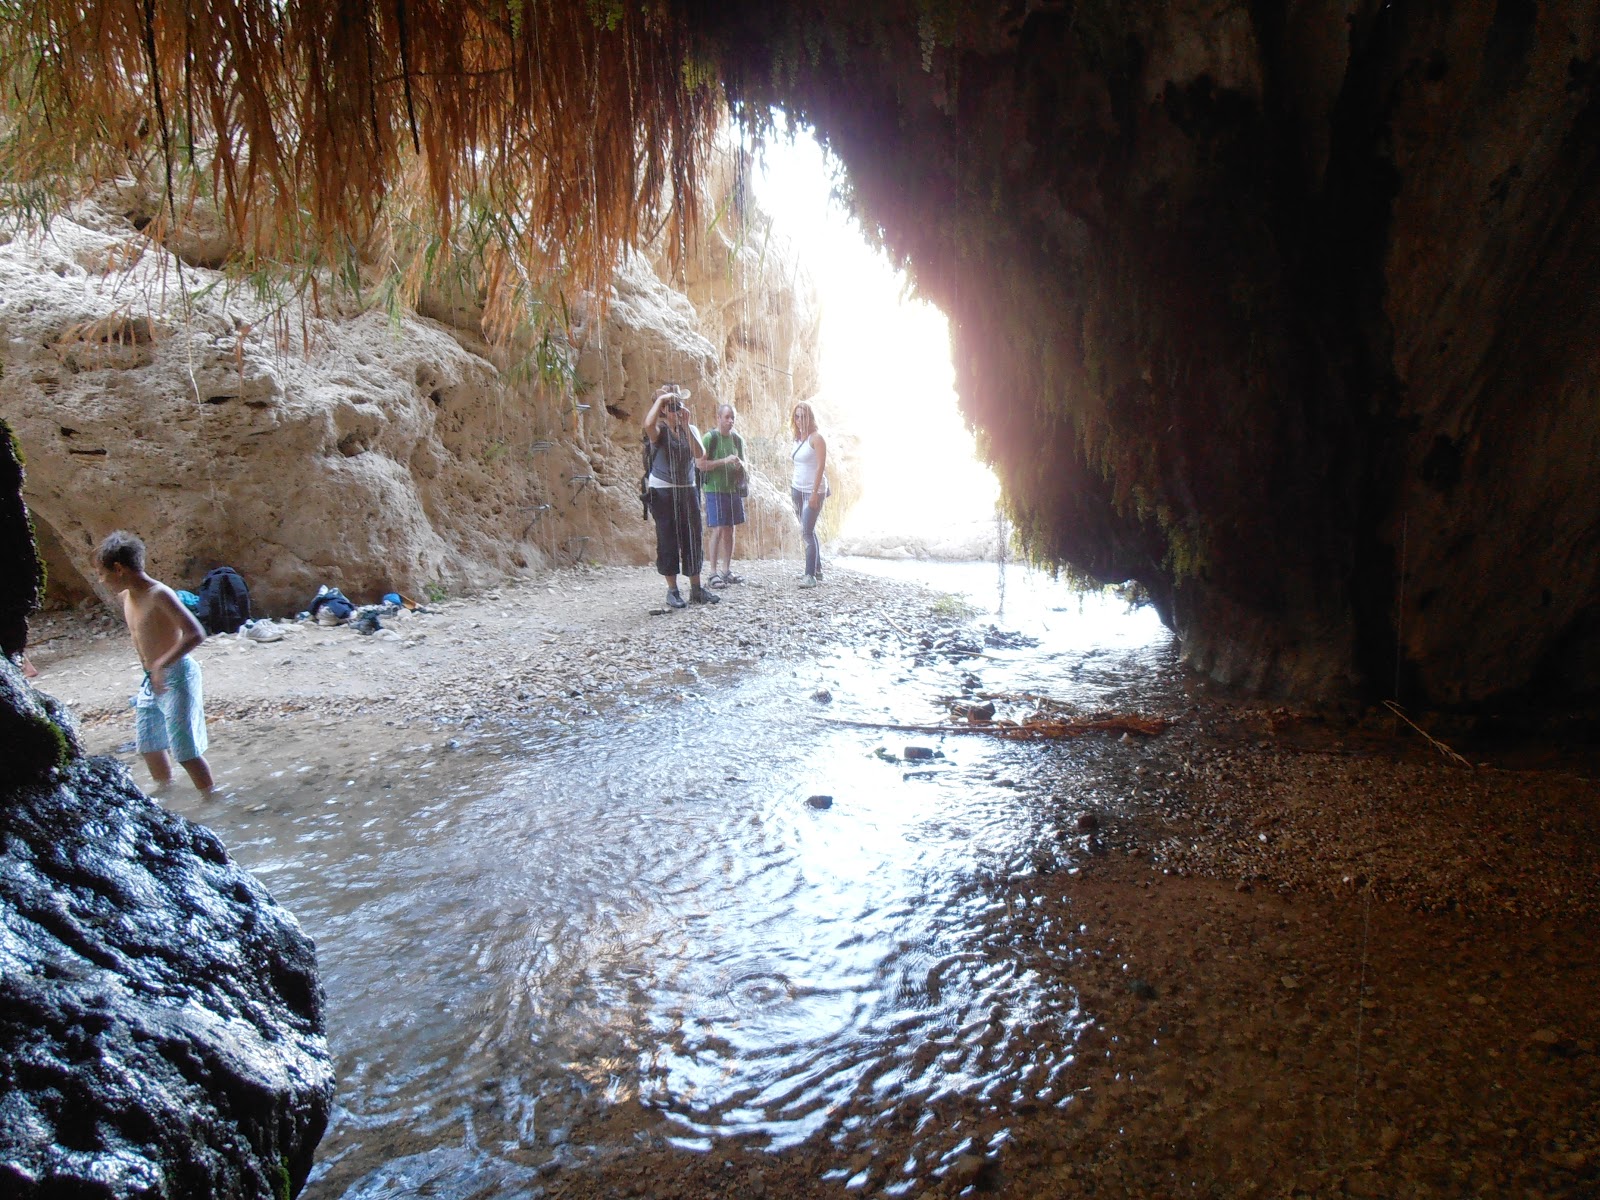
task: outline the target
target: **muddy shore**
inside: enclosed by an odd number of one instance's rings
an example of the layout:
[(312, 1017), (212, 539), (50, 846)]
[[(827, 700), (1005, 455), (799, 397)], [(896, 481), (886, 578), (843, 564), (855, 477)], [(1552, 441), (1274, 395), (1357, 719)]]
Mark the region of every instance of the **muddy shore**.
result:
[[(669, 1147), (653, 1114), (625, 1104), (579, 1139), (638, 1148), (540, 1178), (545, 1196), (1122, 1195), (1592, 1196), (1600, 1187), (1600, 973), (1592, 948), (1600, 873), (1600, 790), (1583, 760), (1559, 746), (1467, 753), (1464, 767), (1387, 713), (1322, 714), (1213, 696), (1172, 667), (1148, 683), (1148, 712), (1174, 721), (1159, 737), (1039, 746), (1037, 773), (1016, 784), (1055, 820), (1057, 842), (1024, 877), (998, 882), (1007, 903), (982, 951), (1071, 982), (1084, 1017), (1070, 1102), (1036, 1106), (1026, 1097), (944, 1099), (865, 1140), (848, 1138), (850, 1111), (808, 1145), (774, 1155), (730, 1140), (701, 1155)], [(718, 607), (665, 612), (658, 581), (645, 569), (591, 568), (430, 606), (375, 636), (300, 624), (271, 642), (215, 637), (202, 650), (216, 769), (226, 794), (243, 782), (231, 765), (237, 746), (289, 736), (317, 748), (330, 769), (425, 727), (445, 737), (530, 723), (604, 721), (648, 694), (689, 687), (758, 662), (792, 661), (802, 687), (811, 661), (840, 641), (876, 646), (888, 657), (960, 645), (962, 606), (921, 588), (837, 569), (818, 592), (796, 590), (792, 563), (752, 563)], [(131, 735), (126, 703), (139, 675), (125, 633), (109, 611), (49, 615), (33, 624), (37, 685), (72, 703), (93, 751), (117, 751)], [(969, 1130), (971, 1146), (944, 1162), (918, 1165), (915, 1191), (901, 1186), (921, 1121)], [(1068, 798), (1052, 788), (1051, 759), (1065, 753), (1090, 766), (1095, 785)]]

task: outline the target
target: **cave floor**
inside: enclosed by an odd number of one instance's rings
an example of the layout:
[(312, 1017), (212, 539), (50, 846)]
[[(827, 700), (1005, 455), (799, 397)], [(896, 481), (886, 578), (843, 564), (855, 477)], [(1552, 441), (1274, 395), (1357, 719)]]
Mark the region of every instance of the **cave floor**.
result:
[[(1582, 748), (1548, 744), (1463, 750), (1473, 765), (1461, 767), (1386, 713), (1334, 716), (1215, 696), (1172, 673), (1157, 689), (1177, 723), (1130, 755), (1096, 750), (1089, 768), (1126, 803), (1092, 813), (1041, 788), (1063, 852), (1000, 885), (1007, 949), (1041, 979), (1066, 978), (1085, 1013), (1067, 1096), (943, 1096), (926, 1108), (909, 1104), (856, 1137), (848, 1104), (808, 1143), (776, 1152), (733, 1138), (704, 1151), (673, 1147), (656, 1112), (634, 1103), (614, 1104), (571, 1132), (572, 1141), (616, 1148), (575, 1166), (546, 1165), (533, 1186), (493, 1194), (558, 1197), (1119, 1196), (1591, 1196), (1600, 1192), (1600, 970), (1592, 944), (1600, 905), (1600, 788)], [(303, 629), (266, 646), (215, 638), (205, 651), (217, 746), (298, 731), (336, 711), (373, 732), (482, 713), (498, 691), (578, 720), (594, 714), (565, 684), (584, 671), (589, 698), (612, 678), (648, 673), (637, 637), (705, 640), (711, 628), (649, 615), (655, 585), (642, 572), (603, 567), (555, 586), (529, 585), (446, 605), (403, 663), (388, 647)], [(73, 613), (39, 622), (34, 653), (42, 687), (73, 699), (92, 750), (119, 748), (131, 658), (120, 628), (100, 615)], [(836, 582), (823, 639), (905, 634), (930, 637), (949, 626), (914, 588), (862, 580), (851, 598)], [(806, 598), (773, 586), (765, 618), (817, 622)], [(959, 1152), (918, 1160), (929, 1123), (967, 1131)], [(713, 637), (732, 652), (754, 634), (729, 604)], [(466, 654), (475, 668), (431, 687), (427, 681)], [(751, 564), (755, 581), (787, 579), (788, 564)]]

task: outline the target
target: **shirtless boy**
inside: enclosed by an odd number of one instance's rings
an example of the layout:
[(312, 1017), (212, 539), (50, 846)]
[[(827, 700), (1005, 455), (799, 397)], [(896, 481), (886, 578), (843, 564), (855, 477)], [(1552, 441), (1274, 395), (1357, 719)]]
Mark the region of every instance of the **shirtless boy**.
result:
[(169, 749), (202, 794), (213, 789), (213, 776), (203, 755), (208, 743), (203, 710), (201, 667), (187, 655), (204, 641), (205, 630), (169, 587), (145, 573), (145, 546), (138, 536), (119, 530), (108, 536), (96, 550), (96, 564), (101, 581), (112, 591), (120, 593), (124, 614), (134, 645), (147, 674), (135, 700), (137, 745), (157, 786), (165, 786), (172, 778)]

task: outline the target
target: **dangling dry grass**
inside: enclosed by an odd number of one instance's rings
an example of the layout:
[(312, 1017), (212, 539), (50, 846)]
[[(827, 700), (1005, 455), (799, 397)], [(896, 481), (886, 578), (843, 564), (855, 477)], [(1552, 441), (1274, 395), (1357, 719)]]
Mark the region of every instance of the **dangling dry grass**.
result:
[(9, 94), (0, 145), (0, 171), (13, 208), (45, 214), (97, 178), (153, 174), (164, 186), (168, 222), (180, 222), (193, 192), (212, 193), (229, 218), (246, 258), (336, 264), (352, 259), (390, 274), (412, 291), (463, 253), (480, 263), (487, 286), (489, 333), (511, 331), (529, 295), (562, 278), (592, 288), (603, 282), (623, 246), (639, 239), (642, 220), (662, 217), (676, 253), (694, 232), (697, 173), (721, 110), (720, 92), (692, 59), (687, 34), (662, 5), (612, 0), (0, 0), (0, 76)]

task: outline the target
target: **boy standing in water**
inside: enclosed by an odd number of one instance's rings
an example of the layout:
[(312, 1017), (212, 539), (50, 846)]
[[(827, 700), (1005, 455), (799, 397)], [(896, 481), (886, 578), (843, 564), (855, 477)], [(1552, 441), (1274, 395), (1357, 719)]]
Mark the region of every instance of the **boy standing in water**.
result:
[(203, 756), (208, 744), (204, 715), (201, 670), (188, 654), (205, 640), (204, 629), (169, 587), (145, 573), (145, 545), (136, 535), (120, 530), (109, 535), (96, 550), (96, 565), (102, 582), (121, 597), (125, 619), (146, 676), (135, 700), (137, 746), (159, 788), (173, 778), (168, 752), (180, 763), (197, 789), (205, 794), (213, 789), (212, 772)]

